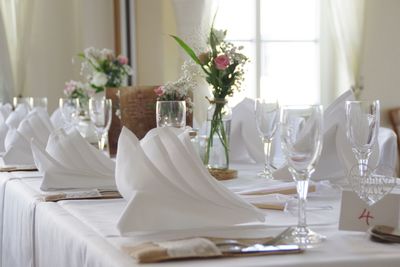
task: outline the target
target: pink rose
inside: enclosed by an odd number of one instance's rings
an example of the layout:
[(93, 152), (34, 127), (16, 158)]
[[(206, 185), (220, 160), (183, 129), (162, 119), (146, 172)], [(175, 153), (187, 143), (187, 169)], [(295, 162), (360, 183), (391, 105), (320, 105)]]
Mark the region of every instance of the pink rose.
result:
[(215, 65), (218, 70), (224, 70), (230, 65), (230, 61), (227, 55), (219, 55), (221, 56), (217, 56), (214, 60)]
[(155, 90), (154, 88), (154, 92), (155, 92), (157, 96), (162, 96), (164, 93), (164, 87), (162, 86), (157, 87)]
[(126, 56), (120, 55), (118, 56), (118, 60), (121, 65), (125, 65), (128, 64), (128, 58)]

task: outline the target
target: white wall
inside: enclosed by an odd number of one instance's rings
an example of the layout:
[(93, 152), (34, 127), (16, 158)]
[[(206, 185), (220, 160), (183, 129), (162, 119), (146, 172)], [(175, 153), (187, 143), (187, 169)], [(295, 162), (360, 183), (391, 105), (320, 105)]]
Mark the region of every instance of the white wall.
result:
[(400, 107), (400, 32), (399, 28), (400, 22), (400, 0), (366, 0), (366, 5), (365, 38), (364, 45), (362, 71), (365, 80), (365, 88), (361, 95), (361, 99), (380, 99), (381, 103), (381, 124), (390, 127), (387, 113), (389, 108)]
[(47, 96), (49, 100), (49, 111), (54, 110), (58, 104), (58, 98), (62, 96), (65, 82), (73, 79), (78, 80), (83, 78), (79, 75), (80, 67), (80, 60), (75, 56), (85, 48), (89, 46), (94, 46), (100, 48), (114, 48), (113, 15), (113, 1), (109, 0), (73, 0), (65, 1), (43, 0), (35, 0), (34, 10), (33, 8), (34, 16), (32, 26), (32, 42), (30, 46), (27, 61), (27, 78), (26, 82), (27, 86), (23, 92), (24, 96)]

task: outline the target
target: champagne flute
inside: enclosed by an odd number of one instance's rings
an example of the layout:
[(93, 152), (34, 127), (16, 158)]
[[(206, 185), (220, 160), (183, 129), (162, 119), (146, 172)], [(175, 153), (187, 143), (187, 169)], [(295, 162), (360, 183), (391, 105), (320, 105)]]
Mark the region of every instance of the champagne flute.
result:
[(278, 102), (268, 102), (264, 99), (257, 98), (255, 101), (255, 110), (256, 126), (259, 134), (262, 140), (264, 148), (265, 162), (265, 166), (263, 171), (258, 174), (259, 176), (264, 177), (268, 179), (273, 179), (272, 173), (273, 169), (271, 166), (271, 162), (270, 158), (272, 141), (278, 126), (279, 116), (279, 106)]
[(111, 124), (112, 114), (112, 103), (110, 99), (97, 99), (91, 98), (89, 101), (89, 111), (91, 122), (95, 125), (96, 132), (98, 139), (98, 144), (99, 150), (104, 150), (105, 142), (108, 130)]
[(314, 170), (320, 156), (322, 148), (323, 134), (322, 109), (322, 105), (307, 105), (303, 106), (284, 106), (281, 110), (281, 136), (282, 148), (288, 162), (289, 168), (297, 187), (298, 199), (298, 222), (297, 226), (287, 233), (284, 240), (288, 242), (298, 244), (304, 247), (310, 247), (314, 244), (321, 242), (325, 237), (309, 229), (306, 222), (306, 201), (310, 177)]
[(378, 134), (380, 121), (380, 104), (378, 99), (374, 101), (346, 101), (346, 115), (347, 137), (349, 140), (358, 163), (359, 172), (361, 177), (367, 176), (368, 170), (368, 163), (372, 150), (372, 148), (376, 142)]

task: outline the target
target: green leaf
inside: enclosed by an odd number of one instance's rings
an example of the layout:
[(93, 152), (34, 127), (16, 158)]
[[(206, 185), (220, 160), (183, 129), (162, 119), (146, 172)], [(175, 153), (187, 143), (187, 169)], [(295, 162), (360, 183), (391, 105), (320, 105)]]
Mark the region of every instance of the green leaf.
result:
[(170, 35), (185, 51), (197, 64), (202, 65), (200, 61), (195, 53), (183, 40), (176, 36), (172, 35)]

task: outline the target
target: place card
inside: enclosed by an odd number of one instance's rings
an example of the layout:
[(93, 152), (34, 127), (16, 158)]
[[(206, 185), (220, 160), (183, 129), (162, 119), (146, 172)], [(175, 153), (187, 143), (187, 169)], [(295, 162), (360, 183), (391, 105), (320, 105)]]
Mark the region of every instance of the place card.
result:
[(361, 200), (355, 192), (351, 191), (345, 190), (342, 195), (340, 216), (339, 225), (339, 230), (364, 231), (375, 225), (385, 225), (395, 227), (397, 227), (399, 222), (399, 211), (400, 195), (393, 193), (386, 196), (372, 206), (368, 206), (365, 202)]

